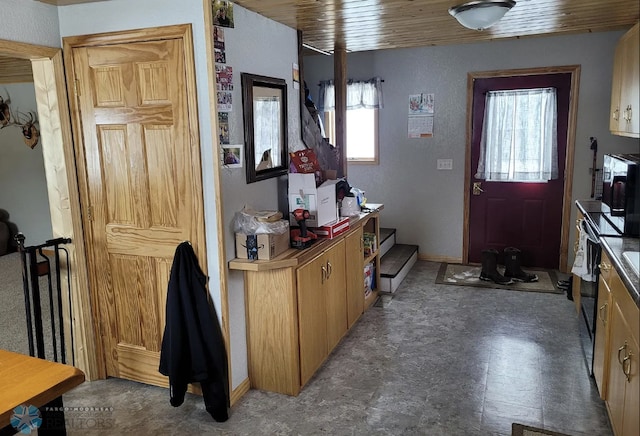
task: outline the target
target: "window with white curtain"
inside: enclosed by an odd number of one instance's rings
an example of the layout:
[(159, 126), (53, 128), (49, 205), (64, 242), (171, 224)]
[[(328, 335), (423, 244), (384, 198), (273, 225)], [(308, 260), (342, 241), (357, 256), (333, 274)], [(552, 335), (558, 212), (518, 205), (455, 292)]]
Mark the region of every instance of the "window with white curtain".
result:
[[(378, 163), (378, 109), (383, 107), (382, 89), (381, 85), (382, 81), (379, 77), (364, 81), (358, 81), (348, 80), (347, 85), (347, 100), (346, 129), (347, 133), (346, 156), (348, 161), (354, 163)], [(333, 81), (324, 81), (320, 83), (319, 103), (319, 110), (324, 113), (326, 133), (331, 143), (335, 145), (335, 89)]]
[(487, 92), (479, 160), (476, 178), (491, 181), (516, 182), (545, 182), (558, 178), (557, 127), (557, 101), (555, 88), (538, 88), (534, 89), (503, 90)]

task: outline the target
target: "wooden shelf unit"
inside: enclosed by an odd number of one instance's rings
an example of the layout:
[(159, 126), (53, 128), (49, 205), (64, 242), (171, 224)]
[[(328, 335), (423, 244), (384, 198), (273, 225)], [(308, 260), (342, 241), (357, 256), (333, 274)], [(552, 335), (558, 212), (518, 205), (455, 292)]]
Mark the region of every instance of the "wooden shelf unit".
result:
[[(379, 211), (384, 208), (381, 204), (369, 204), (370, 211), (351, 218), (349, 231), (330, 240), (320, 240), (305, 250), (290, 249), (273, 260), (258, 260), (234, 259), (229, 262), (229, 269), (244, 270), (249, 378), (253, 388), (293, 395), (297, 395), (356, 321), (377, 300), (378, 292), (375, 288), (365, 299), (364, 288), (364, 266), (371, 261), (375, 267), (375, 285), (380, 283)], [(376, 234), (376, 248), (371, 255), (364, 257), (364, 232)]]

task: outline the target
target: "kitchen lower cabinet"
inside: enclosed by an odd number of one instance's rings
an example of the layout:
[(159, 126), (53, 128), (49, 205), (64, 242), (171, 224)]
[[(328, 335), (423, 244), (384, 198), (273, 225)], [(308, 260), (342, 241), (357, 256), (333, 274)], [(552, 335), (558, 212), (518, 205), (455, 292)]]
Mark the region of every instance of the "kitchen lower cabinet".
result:
[[(291, 249), (273, 259), (250, 261), (246, 259), (234, 259), (228, 263), (230, 269), (244, 272), (249, 379), (252, 388), (292, 395), (297, 395), (327, 358), (365, 309), (364, 280), (363, 262), (376, 261), (377, 250), (365, 258), (362, 241), (364, 231), (378, 231), (378, 211), (360, 214), (350, 220), (350, 230), (330, 240), (319, 240), (305, 250)], [(379, 268), (374, 281), (379, 282)], [(376, 210), (381, 210), (383, 205), (377, 205)]]
[(597, 314), (594, 345), (593, 368), (593, 375), (602, 400), (606, 398), (607, 380), (605, 376), (608, 372), (609, 364), (608, 360), (609, 352), (609, 337), (608, 339), (611, 302), (611, 293), (609, 287), (601, 275), (599, 281), (597, 307), (598, 309)]
[(298, 289), (298, 301), (301, 385), (305, 385), (347, 331), (347, 307), (344, 257), (345, 259), (344, 240), (340, 242), (310, 262), (298, 269), (297, 273)]
[[(604, 387), (604, 396), (615, 436), (638, 436), (640, 427), (639, 419), (640, 401), (640, 370), (639, 363), (640, 353), (638, 338), (640, 327), (640, 312), (614, 268), (604, 252), (600, 266), (604, 273), (604, 288), (610, 291), (610, 305), (609, 318), (603, 333), (605, 337), (605, 355), (603, 383)], [(606, 338), (608, 334), (608, 345)]]
[(345, 237), (345, 253), (346, 257), (345, 262), (346, 266), (347, 320), (348, 329), (352, 327), (364, 311), (364, 305), (363, 266), (364, 251), (363, 242), (363, 230), (360, 226), (357, 230)]

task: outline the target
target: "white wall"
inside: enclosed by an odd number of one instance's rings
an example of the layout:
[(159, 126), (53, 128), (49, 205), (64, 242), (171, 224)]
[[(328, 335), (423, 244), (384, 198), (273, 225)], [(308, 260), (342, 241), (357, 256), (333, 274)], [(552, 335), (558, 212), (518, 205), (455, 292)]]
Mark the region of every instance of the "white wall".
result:
[[(0, 130), (0, 209), (5, 209), (10, 215), (9, 220), (16, 225), (26, 238), (26, 245), (39, 245), (52, 238), (51, 216), (49, 210), (49, 204), (41, 140), (32, 150), (23, 142), (22, 129), (18, 126), (8, 126)], [(3, 84), (0, 93), (5, 100), (10, 96), (11, 106), (14, 113), (18, 110), (23, 113), (36, 110), (35, 89), (33, 83)]]
[[(289, 150), (302, 149), (299, 108), (299, 90), (294, 89), (292, 78), (292, 63), (297, 62), (297, 36), (296, 31), (238, 6), (234, 5), (235, 28), (224, 28), (227, 65), (232, 66), (234, 75), (233, 110), (229, 115), (230, 144), (244, 144), (241, 78), (242, 72), (284, 79), (287, 81)], [(233, 215), (246, 204), (258, 210), (278, 210), (278, 196), (286, 186), (286, 182), (274, 178), (250, 184), (246, 184), (245, 167), (236, 169), (222, 168), (221, 173), (223, 191), (225, 238), (227, 260), (235, 258), (235, 250), (232, 226)], [(244, 284), (242, 272), (230, 270), (228, 287), (232, 352), (232, 386), (236, 386), (248, 377), (247, 365), (244, 295)]]
[(215, 146), (212, 140), (208, 88), (208, 74), (206, 62), (206, 38), (203, 15), (203, 0), (183, 0), (179, 2), (167, 0), (138, 0), (134, 2), (126, 0), (112, 0), (107, 2), (99, 2), (59, 7), (58, 11), (61, 37), (90, 34), (190, 23), (193, 31), (197, 93), (204, 195), (208, 271), (210, 279), (210, 292), (217, 311), (220, 317), (220, 298), (217, 243), (218, 239), (215, 206), (214, 176), (213, 171)]
[[(380, 165), (349, 165), (348, 178), (351, 185), (365, 190), (368, 201), (385, 203), (381, 218), (382, 226), (397, 228), (398, 242), (418, 244), (423, 255), (461, 259), (462, 254), (464, 195), (464, 169), (466, 124), (467, 72), (580, 64), (581, 70), (573, 187), (573, 200), (589, 198), (591, 183), (590, 169), (592, 156), (589, 147), (589, 136), (598, 137), (599, 147), (598, 156), (601, 163), (603, 153), (617, 151), (638, 152), (638, 140), (613, 136), (609, 133), (608, 124), (614, 46), (623, 32), (607, 32), (566, 36), (537, 38), (448, 46), (352, 53), (347, 56), (347, 77), (355, 79), (367, 79), (374, 76), (383, 77), (384, 107), (379, 113)], [(422, 92), (435, 93), (434, 137), (426, 139), (407, 139), (407, 104), (408, 95)], [(304, 58), (304, 74), (316, 102), (318, 93), (317, 82), (333, 76), (333, 58), (319, 55)], [(436, 171), (436, 159), (453, 159), (453, 171)]]
[[(225, 235), (218, 235), (216, 225), (213, 165), (218, 165), (217, 145), (211, 131), (207, 76), (205, 39), (211, 36), (205, 33), (201, 0), (187, 0), (180, 2), (165, 0), (112, 1), (59, 7), (60, 33), (62, 37), (184, 23), (191, 23), (193, 27), (200, 130), (202, 150), (203, 178), (210, 286), (215, 305), (220, 315), (220, 298), (217, 244), (224, 237), (228, 260), (235, 257), (231, 220), (235, 211), (241, 209), (243, 204), (250, 204), (259, 209), (277, 208), (278, 180), (273, 179), (246, 185), (244, 169), (221, 169), (224, 206)], [(291, 67), (297, 59), (297, 36), (294, 30), (234, 5), (235, 28), (224, 28), (225, 36), (227, 65), (232, 66), (234, 75), (233, 109), (229, 117), (231, 144), (244, 144), (240, 72), (246, 72), (286, 79), (288, 84), (288, 97), (289, 141), (290, 149), (301, 148), (298, 91), (293, 89)], [(242, 274), (232, 273), (229, 278), (229, 296), (230, 348), (233, 389), (248, 377), (245, 328), (244, 289)]]
[(58, 22), (57, 7), (37, 1), (13, 0), (0, 0), (0, 10), (2, 10), (0, 32), (0, 39), (27, 43), (52, 47), (60, 47), (60, 42)]

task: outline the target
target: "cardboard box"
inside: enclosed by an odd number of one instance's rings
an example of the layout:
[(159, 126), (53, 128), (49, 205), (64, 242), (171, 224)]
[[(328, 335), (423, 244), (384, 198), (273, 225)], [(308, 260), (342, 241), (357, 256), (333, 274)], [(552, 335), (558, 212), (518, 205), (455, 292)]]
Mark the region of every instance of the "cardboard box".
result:
[[(289, 248), (290, 235), (288, 231), (281, 234), (264, 234), (248, 235), (240, 233), (236, 233), (236, 257), (240, 259), (263, 260), (270, 260), (281, 254)], [(249, 240), (246, 236), (250, 236)]]
[(331, 239), (347, 231), (350, 227), (350, 221), (348, 217), (344, 217), (320, 227), (314, 228), (311, 230), (320, 238), (327, 239)]
[[(289, 186), (288, 190), (289, 208), (290, 212), (298, 208), (308, 209), (311, 215), (306, 223), (308, 227), (320, 227), (337, 219), (337, 209), (335, 187), (337, 180), (328, 180), (318, 187), (315, 186), (315, 174), (309, 174), (289, 173)], [(297, 226), (296, 220), (290, 214), (290, 225)]]

